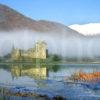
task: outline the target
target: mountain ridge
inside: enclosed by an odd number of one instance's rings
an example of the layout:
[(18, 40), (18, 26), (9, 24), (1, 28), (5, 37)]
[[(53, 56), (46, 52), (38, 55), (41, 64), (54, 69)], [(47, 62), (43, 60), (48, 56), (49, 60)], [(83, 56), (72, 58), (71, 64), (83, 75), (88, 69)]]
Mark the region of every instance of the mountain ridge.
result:
[(82, 36), (79, 32), (75, 31), (72, 29), (71, 29), (63, 24), (56, 22), (44, 20), (34, 20), (28, 17), (27, 17), (24, 15), (9, 7), (4, 5), (0, 4), (0, 10), (1, 14), (0, 17), (1, 15), (0, 20), (0, 30), (3, 31), (9, 31), (20, 30), (24, 29), (33, 31), (38, 32), (43, 32), (41, 33), (46, 32), (51, 32), (62, 33), (66, 33), (66, 34), (68, 33), (70, 35), (77, 35)]

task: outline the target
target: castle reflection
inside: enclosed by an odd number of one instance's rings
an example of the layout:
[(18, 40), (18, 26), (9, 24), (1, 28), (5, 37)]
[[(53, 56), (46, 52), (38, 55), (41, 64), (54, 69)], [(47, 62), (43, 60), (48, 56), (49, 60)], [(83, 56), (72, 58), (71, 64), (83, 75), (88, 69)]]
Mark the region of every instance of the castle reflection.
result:
[(15, 78), (17, 78), (23, 76), (27, 76), (31, 78), (38, 79), (46, 79), (48, 76), (48, 68), (47, 70), (46, 66), (35, 66), (33, 67), (34, 66), (30, 67), (26, 66), (28, 67), (18, 66), (11, 66), (11, 72), (13, 80)]

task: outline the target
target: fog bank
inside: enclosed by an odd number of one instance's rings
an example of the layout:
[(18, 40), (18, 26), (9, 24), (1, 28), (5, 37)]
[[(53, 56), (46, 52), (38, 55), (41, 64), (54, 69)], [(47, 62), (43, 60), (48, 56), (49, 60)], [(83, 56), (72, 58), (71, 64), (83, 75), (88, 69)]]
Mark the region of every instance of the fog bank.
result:
[(64, 34), (50, 33), (40, 33), (24, 30), (20, 31), (6, 32), (0, 32), (0, 56), (3, 56), (11, 52), (13, 44), (14, 45), (16, 49), (17, 48), (21, 49), (26, 50), (30, 48), (33, 48), (35, 43), (38, 41), (45, 41), (47, 44), (47, 48), (49, 52), (49, 53), (62, 55), (64, 57), (75, 57), (79, 58), (84, 57), (91, 57), (91, 58), (96, 56), (100, 56), (100, 46), (99, 44), (100, 40), (99, 36), (98, 38), (93, 37), (95, 38), (81, 37), (73, 36), (67, 37), (64, 32)]

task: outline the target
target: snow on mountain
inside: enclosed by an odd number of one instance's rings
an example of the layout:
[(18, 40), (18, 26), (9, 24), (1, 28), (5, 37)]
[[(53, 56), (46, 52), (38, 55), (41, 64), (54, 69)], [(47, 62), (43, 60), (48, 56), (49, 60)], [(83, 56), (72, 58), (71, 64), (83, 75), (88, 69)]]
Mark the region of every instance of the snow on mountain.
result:
[(69, 26), (72, 30), (73, 29), (83, 34), (84, 35), (95, 35), (100, 34), (100, 23), (90, 23), (81, 25), (77, 24), (71, 25)]

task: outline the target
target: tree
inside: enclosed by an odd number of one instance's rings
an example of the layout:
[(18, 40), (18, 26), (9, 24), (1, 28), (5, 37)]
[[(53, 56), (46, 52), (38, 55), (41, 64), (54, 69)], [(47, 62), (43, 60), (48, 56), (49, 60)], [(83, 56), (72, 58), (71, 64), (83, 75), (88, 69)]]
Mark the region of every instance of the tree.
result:
[(61, 57), (55, 54), (54, 56), (53, 54), (53, 61), (60, 61), (61, 59)]

